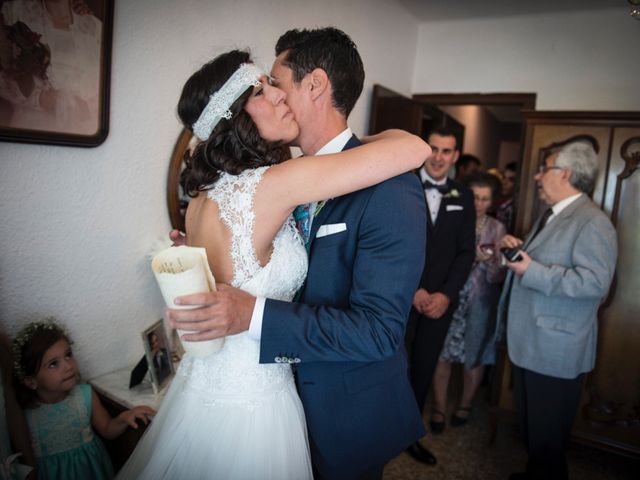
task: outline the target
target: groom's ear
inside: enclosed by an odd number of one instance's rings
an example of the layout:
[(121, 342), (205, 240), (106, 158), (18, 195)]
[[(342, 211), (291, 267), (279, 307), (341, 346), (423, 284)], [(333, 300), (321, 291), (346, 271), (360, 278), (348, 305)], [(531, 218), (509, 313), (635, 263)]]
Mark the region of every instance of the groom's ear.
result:
[(321, 95), (325, 94), (329, 89), (329, 79), (326, 71), (320, 68), (315, 68), (309, 75), (309, 82), (311, 98), (314, 100), (318, 99)]

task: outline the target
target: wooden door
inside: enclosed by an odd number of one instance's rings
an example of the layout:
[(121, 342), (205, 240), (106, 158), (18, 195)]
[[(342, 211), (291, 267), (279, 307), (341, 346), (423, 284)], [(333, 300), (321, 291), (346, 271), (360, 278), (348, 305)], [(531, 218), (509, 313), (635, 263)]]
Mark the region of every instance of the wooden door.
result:
[(464, 137), (464, 126), (449, 115), (434, 105), (413, 100), (389, 89), (380, 85), (374, 85), (370, 118), (369, 134), (373, 134), (389, 128), (400, 128), (420, 136), (426, 139), (432, 130), (439, 127), (449, 127), (454, 133), (461, 150)]
[(374, 85), (371, 108), (369, 130), (369, 134), (374, 134), (389, 128), (398, 128), (403, 129), (413, 134), (420, 135), (422, 131), (422, 106), (410, 99), (385, 87), (378, 85)]

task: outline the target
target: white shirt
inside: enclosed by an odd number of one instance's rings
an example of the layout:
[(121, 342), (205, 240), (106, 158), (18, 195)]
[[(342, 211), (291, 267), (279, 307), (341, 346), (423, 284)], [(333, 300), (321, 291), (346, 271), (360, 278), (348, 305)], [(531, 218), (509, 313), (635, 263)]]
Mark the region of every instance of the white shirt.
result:
[[(249, 328), (248, 335), (255, 340), (259, 341), (261, 337), (262, 324), (266, 297), (257, 297), (255, 303)], [(331, 140), (316, 152), (314, 156), (336, 153), (342, 151), (347, 143), (353, 135), (352, 131), (348, 126), (345, 130)], [(311, 202), (309, 210), (310, 222), (309, 226), (310, 230), (313, 221), (317, 202)]]
[(552, 213), (547, 220), (546, 225), (548, 225), (560, 212), (566, 208), (580, 197), (582, 193), (577, 194), (573, 195), (562, 200), (558, 202), (551, 207)]
[[(425, 189), (425, 196), (429, 210), (430, 216), (433, 224), (435, 225), (443, 194), (434, 188)], [(426, 180), (436, 185), (445, 185), (447, 181), (446, 175), (443, 179), (437, 181), (432, 178), (426, 171), (423, 166), (420, 170), (420, 175), (422, 183)]]

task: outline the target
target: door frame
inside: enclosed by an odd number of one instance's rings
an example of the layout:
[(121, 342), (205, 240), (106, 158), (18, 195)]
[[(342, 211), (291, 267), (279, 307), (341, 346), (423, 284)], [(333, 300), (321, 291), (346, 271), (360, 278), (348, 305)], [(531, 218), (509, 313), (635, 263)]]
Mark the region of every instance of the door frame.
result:
[(413, 94), (412, 99), (419, 102), (440, 105), (515, 105), (513, 106), (521, 105), (521, 110), (535, 110), (537, 95), (536, 93), (491, 93), (487, 94), (477, 93), (442, 93), (440, 94)]

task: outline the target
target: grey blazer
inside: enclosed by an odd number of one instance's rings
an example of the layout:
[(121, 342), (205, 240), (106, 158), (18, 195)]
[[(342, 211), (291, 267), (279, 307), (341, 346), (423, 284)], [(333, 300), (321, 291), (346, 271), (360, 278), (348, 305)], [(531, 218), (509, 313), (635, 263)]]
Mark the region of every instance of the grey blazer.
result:
[(587, 196), (583, 194), (551, 220), (532, 241), (530, 232), (522, 247), (533, 260), (523, 276), (519, 277), (509, 271), (500, 300), (498, 311), (498, 321), (507, 321), (507, 343), (510, 360), (517, 366), (545, 375), (568, 379), (593, 369), (595, 362), (597, 335), (597, 311), (611, 284), (617, 259), (617, 238), (615, 230), (609, 219)]

